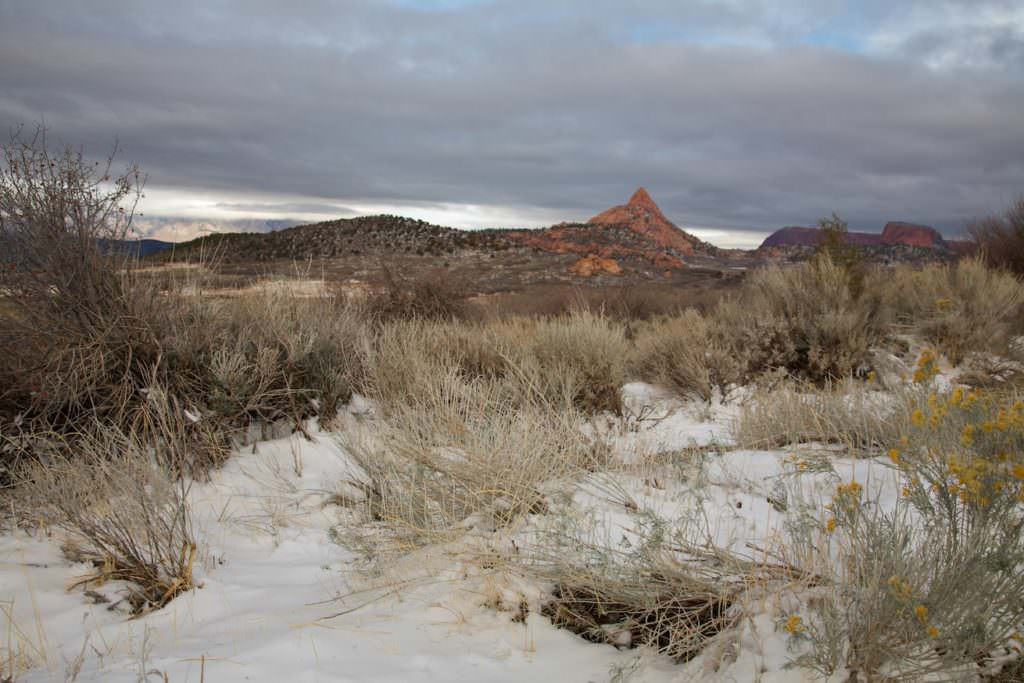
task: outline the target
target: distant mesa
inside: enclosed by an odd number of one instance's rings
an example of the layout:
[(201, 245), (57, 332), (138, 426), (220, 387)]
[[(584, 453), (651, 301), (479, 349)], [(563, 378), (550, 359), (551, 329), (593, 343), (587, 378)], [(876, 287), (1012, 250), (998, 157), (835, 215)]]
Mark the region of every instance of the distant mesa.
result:
[[(882, 233), (847, 232), (847, 242), (860, 246), (899, 246), (957, 251), (961, 250), (960, 243), (947, 242), (938, 231), (929, 226), (906, 222), (887, 222)], [(789, 226), (778, 230), (765, 239), (760, 248), (764, 250), (787, 247), (816, 247), (821, 239), (821, 231), (816, 228)]]

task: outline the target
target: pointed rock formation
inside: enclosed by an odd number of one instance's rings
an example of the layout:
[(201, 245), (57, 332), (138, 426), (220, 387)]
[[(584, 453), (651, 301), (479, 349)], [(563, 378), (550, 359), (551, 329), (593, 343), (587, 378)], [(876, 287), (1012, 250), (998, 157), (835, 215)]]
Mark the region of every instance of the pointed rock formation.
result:
[(685, 255), (693, 255), (697, 249), (704, 250), (706, 246), (701, 240), (687, 233), (668, 220), (646, 190), (640, 186), (632, 196), (627, 204), (614, 207), (590, 219), (589, 224), (608, 227), (625, 227), (648, 238), (661, 248), (674, 250)]

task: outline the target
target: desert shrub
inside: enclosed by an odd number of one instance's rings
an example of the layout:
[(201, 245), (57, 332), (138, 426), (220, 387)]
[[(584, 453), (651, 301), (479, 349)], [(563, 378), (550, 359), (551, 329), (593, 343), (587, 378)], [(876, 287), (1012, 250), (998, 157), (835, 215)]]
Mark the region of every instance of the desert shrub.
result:
[(759, 389), (742, 404), (731, 427), (733, 436), (739, 446), (752, 449), (775, 448), (806, 443), (837, 444), (858, 455), (875, 455), (899, 439), (905, 432), (916, 390), (906, 388), (884, 393), (860, 382), (847, 381), (824, 387), (785, 383), (775, 387)]
[(263, 292), (253, 296), (194, 302), (180, 318), (167, 317), (172, 324), (160, 331), (169, 359), (179, 376), (192, 373), (191, 397), (215, 418), (225, 420), (228, 426), (242, 426), (253, 421), (270, 422), (288, 418), (297, 424), (304, 418), (318, 413), (328, 422), (361, 382), (364, 367), (362, 327), (354, 311), (317, 299), (302, 299), (283, 293)]
[(1020, 276), (1024, 273), (1024, 195), (1012, 203), (1002, 215), (992, 215), (972, 222), (967, 228), (976, 243), (981, 257), (991, 267), (1008, 270)]
[[(92, 563), (96, 573), (78, 583), (86, 585), (121, 579), (130, 585), (126, 599), (134, 615), (160, 608), (180, 594), (194, 588), (193, 568), (197, 555), (197, 542), (187, 501), (188, 484), (150, 458), (150, 446), (135, 435), (112, 428), (101, 428), (75, 438), (55, 437), (46, 465), (31, 464), (19, 472), (23, 479), (17, 497), (19, 512), (24, 512), (29, 523), (41, 522), (65, 532), (64, 552), (71, 560)], [(187, 441), (175, 445), (187, 448)]]
[(385, 281), (383, 287), (369, 295), (363, 303), (362, 310), (365, 317), (375, 323), (397, 320), (419, 319), (428, 320), (457, 320), (470, 317), (472, 311), (466, 299), (467, 295), (463, 288), (442, 271), (416, 278), (407, 277), (384, 268)]
[(705, 401), (711, 401), (715, 388), (724, 396), (728, 386), (741, 378), (741, 365), (730, 351), (723, 350), (716, 326), (694, 310), (688, 310), (678, 316), (657, 320), (639, 329), (630, 358), (630, 372), (640, 379), (670, 388), (683, 396), (693, 396)]
[[(746, 362), (748, 376), (781, 367), (794, 376), (817, 382), (839, 379), (857, 373), (865, 373), (871, 367), (872, 349), (885, 337), (885, 318), (878, 289), (868, 280), (863, 283), (863, 293), (858, 293), (852, 285), (847, 270), (830, 259), (825, 253), (809, 262), (788, 268), (769, 267), (754, 272), (745, 281), (736, 300), (719, 306), (713, 317), (722, 327), (721, 338), (734, 344), (736, 354)], [(759, 340), (752, 348), (743, 348), (741, 341), (758, 334)]]
[(955, 365), (959, 365), (971, 352), (986, 351), (1004, 353), (1020, 316), (1020, 307), (1024, 300), (1024, 287), (1010, 274), (989, 268), (980, 259), (970, 258), (951, 265), (933, 266), (922, 269), (898, 268), (891, 273), (885, 288), (886, 307), (892, 311), (893, 322), (939, 349)]
[(825, 516), (806, 515), (793, 531), (803, 557), (814, 557), (816, 570), (831, 580), (809, 603), (813, 616), (796, 636), (807, 641), (811, 649), (798, 660), (828, 674), (845, 665), (863, 680), (920, 680), (928, 675), (937, 680), (958, 680), (999, 670), (1001, 654), (1014, 646), (1024, 620), (1024, 517), (1020, 503), (1024, 501), (1024, 464), (1020, 456), (1024, 442), (1024, 403), (959, 390), (926, 396), (911, 413), (906, 433), (888, 452), (903, 488), (898, 501), (886, 503), (868, 498), (858, 481), (839, 484)]

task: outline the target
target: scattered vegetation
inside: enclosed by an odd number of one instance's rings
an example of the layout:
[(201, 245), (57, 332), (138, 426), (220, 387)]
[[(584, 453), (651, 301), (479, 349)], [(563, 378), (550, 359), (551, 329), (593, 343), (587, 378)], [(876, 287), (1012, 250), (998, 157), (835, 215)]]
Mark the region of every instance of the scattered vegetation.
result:
[[(43, 133), (6, 144), (0, 184), (0, 237), (7, 254), (0, 277), (0, 475), (23, 524), (62, 530), (68, 555), (96, 567), (86, 582), (127, 581), (130, 613), (154, 611), (194, 586), (193, 567), (202, 549), (188, 505), (189, 483), (203, 477), (257, 428), (283, 423), (300, 432), (313, 415), (328, 425), (356, 392), (372, 400), (370, 429), (348, 422), (340, 437), (359, 469), (340, 485), (335, 500), (355, 510), (357, 522), (338, 527), (334, 537), (376, 558), (475, 532), (522, 531), (528, 519), (549, 518), (526, 565), (552, 587), (542, 614), (588, 639), (621, 647), (649, 646), (681, 661), (693, 658), (714, 638), (737, 625), (751, 588), (800, 579), (804, 603), (781, 623), (799, 663), (829, 675), (845, 667), (853, 680), (893, 680), (995, 673), (1024, 623), (1024, 459), (1024, 404), (1006, 388), (986, 393), (936, 386), (938, 370), (984, 354), (1011, 355), (1024, 293), (1018, 279), (977, 259), (922, 270), (870, 271), (844, 240), (845, 225), (836, 215), (822, 223), (825, 241), (807, 264), (754, 271), (725, 299), (684, 311), (668, 299), (648, 308), (624, 290), (620, 300), (562, 302), (545, 316), (480, 315), (462, 289), (440, 275), (421, 281), (391, 275), (386, 287), (360, 303), (267, 290), (213, 298), (175, 276), (150, 277), (103, 243), (127, 236), (142, 177), (132, 166), (119, 177), (70, 150), (52, 153)], [(741, 397), (733, 434), (741, 448), (826, 444), (864, 458), (886, 454), (904, 492), (899, 501), (872, 500), (859, 480), (839, 479), (825, 510), (794, 500), (786, 561), (751, 562), (715, 546), (709, 536), (623, 501), (634, 523), (620, 548), (582, 533), (561, 510), (566, 486), (617, 465), (598, 425), (623, 414), (621, 387), (630, 378), (650, 381), (702, 402)], [(923, 342), (929, 346), (899, 389), (878, 379), (884, 367)], [(1016, 208), (977, 234), (984, 247), (1018, 233)], [(432, 227), (398, 221), (398, 228), (434, 234)], [(830, 471), (826, 455), (815, 472)]]

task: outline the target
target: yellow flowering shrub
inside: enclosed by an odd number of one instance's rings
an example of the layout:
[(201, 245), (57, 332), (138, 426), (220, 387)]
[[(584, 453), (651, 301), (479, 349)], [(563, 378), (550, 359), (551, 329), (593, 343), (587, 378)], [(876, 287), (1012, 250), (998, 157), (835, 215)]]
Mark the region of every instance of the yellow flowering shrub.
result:
[(968, 524), (981, 515), (998, 514), (1024, 502), (1024, 401), (957, 388), (946, 394), (931, 393), (911, 414), (912, 429), (908, 436), (908, 446), (890, 453), (890, 460), (905, 473), (908, 498), (927, 515), (942, 511), (948, 519), (958, 525)]
[[(844, 667), (859, 671), (869, 680), (919, 680), (939, 673), (937, 680), (957, 680), (968, 670), (982, 678), (1000, 667), (992, 653), (1014, 647), (1013, 637), (1024, 623), (1024, 428), (1024, 403), (1006, 395), (960, 390), (927, 393), (929, 384), (918, 385), (900, 413), (907, 424), (904, 433), (882, 447), (886, 462), (899, 473), (899, 495), (893, 502), (856, 480), (836, 484), (824, 515), (817, 509), (791, 528), (794, 557), (812, 557), (829, 579), (829, 587), (807, 604), (799, 633), (786, 628), (792, 649), (806, 646), (796, 661), (829, 676)], [(926, 356), (918, 369), (928, 375), (935, 359)]]

